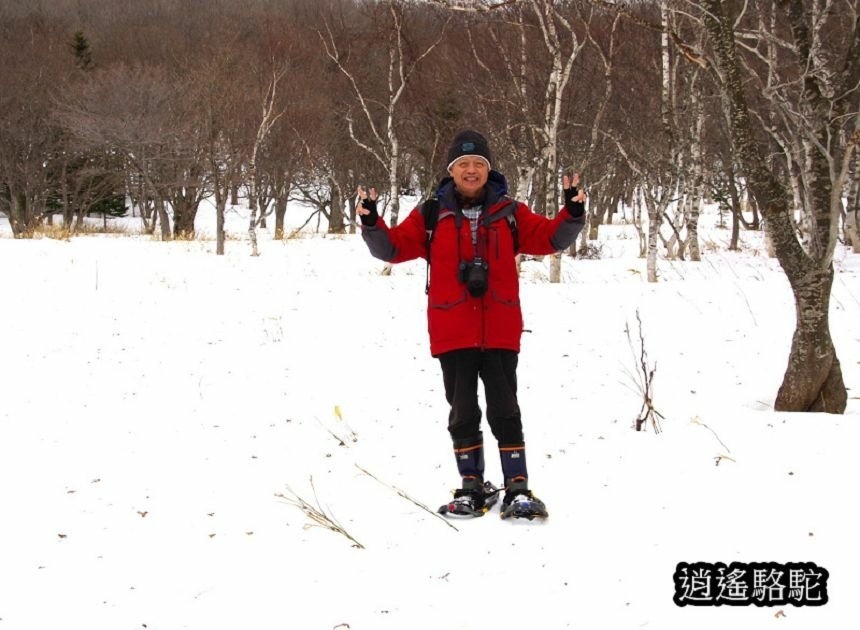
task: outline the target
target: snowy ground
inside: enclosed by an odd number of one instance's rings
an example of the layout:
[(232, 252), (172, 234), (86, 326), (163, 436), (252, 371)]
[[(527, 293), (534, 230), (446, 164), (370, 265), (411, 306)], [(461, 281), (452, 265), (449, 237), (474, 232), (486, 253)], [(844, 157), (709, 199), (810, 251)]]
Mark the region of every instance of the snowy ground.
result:
[[(0, 269), (4, 298), (0, 326), (0, 630), (60, 628), (119, 629), (470, 629), (497, 628), (667, 629), (705, 628), (857, 628), (856, 594), (860, 589), (859, 519), (849, 494), (858, 481), (858, 395), (852, 388), (845, 416), (774, 413), (771, 407), (786, 363), (795, 314), (789, 288), (775, 261), (765, 258), (756, 235), (746, 234), (743, 253), (726, 252), (727, 231), (703, 230), (719, 248), (699, 263), (660, 261), (661, 283), (647, 284), (631, 226), (604, 227), (602, 260), (564, 260), (565, 283), (548, 285), (543, 263), (528, 262), (521, 285), (526, 327), (519, 377), (532, 485), (552, 513), (546, 523), (502, 522), (495, 513), (451, 527), (367, 475), (358, 466), (434, 509), (457, 483), (439, 369), (427, 350), (423, 262), (404, 264), (384, 278), (358, 236), (297, 238), (283, 243), (261, 237), (261, 257), (251, 258), (247, 242), (229, 240), (225, 257), (215, 257), (212, 241), (161, 243), (145, 237), (102, 236), (16, 241), (0, 219)], [(672, 574), (680, 561), (809, 561), (829, 570), (829, 603), (823, 607), (676, 607)], [(860, 378), (860, 258), (839, 247), (831, 326), (849, 388)], [(624, 327), (637, 337), (636, 309), (641, 315), (649, 361), (657, 364), (655, 406), (665, 417), (660, 434), (631, 430), (642, 400), (631, 390), (635, 366)], [(329, 509), (363, 550), (339, 534), (313, 526), (301, 511), (277, 496), (290, 490)], [(498, 483), (500, 467), (490, 448), (487, 473)]]

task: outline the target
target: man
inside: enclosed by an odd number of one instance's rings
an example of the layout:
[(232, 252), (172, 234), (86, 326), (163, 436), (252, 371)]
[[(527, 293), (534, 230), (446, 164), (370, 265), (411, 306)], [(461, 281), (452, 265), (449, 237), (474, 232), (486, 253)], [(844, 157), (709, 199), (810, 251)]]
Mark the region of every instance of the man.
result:
[(436, 198), (413, 210), (403, 223), (391, 229), (377, 214), (375, 189), (358, 188), (363, 237), (373, 256), (393, 264), (422, 257), (429, 262), (428, 317), (431, 354), (440, 360), (449, 412), (449, 430), (462, 483), (452, 502), (440, 508), (440, 512), (480, 516), (496, 501), (499, 490), (485, 480), (481, 409), (478, 404), (478, 377), (484, 383), (488, 422), (499, 447), (505, 492), (500, 515), (531, 518), (547, 515), (544, 504), (529, 491), (521, 417), (518, 404), (516, 370), (523, 326), (515, 254), (547, 255), (564, 249), (573, 243), (584, 224), (584, 192), (577, 192), (578, 175), (563, 178), (565, 205), (553, 220), (534, 214), (525, 204), (509, 199), (506, 178), (492, 169), (492, 157), (488, 141), (477, 131), (465, 130), (456, 135), (447, 153), (448, 175), (439, 183)]

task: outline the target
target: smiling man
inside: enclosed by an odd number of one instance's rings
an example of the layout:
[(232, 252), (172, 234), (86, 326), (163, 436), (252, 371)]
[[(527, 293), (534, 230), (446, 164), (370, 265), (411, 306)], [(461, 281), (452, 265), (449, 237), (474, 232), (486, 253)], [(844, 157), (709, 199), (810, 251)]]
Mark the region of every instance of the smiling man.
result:
[(478, 378), (484, 383), (487, 420), (498, 445), (505, 489), (501, 517), (535, 518), (548, 516), (545, 505), (530, 491), (521, 416), (517, 398), (517, 368), (523, 324), (515, 256), (519, 253), (544, 256), (564, 249), (572, 243), (584, 225), (585, 193), (577, 190), (579, 176), (563, 178), (565, 204), (554, 220), (534, 214), (526, 205), (510, 198), (505, 177), (492, 169), (492, 155), (486, 138), (474, 130), (463, 130), (454, 137), (447, 154), (447, 176), (441, 180), (434, 197), (412, 211), (405, 221), (392, 229), (377, 215), (377, 190), (358, 187), (362, 233), (372, 255), (393, 264), (422, 257), (429, 261), (428, 322), (431, 354), (440, 361), (446, 397), (450, 407), (448, 427), (462, 484), (451, 502), (440, 507), (440, 513), (481, 516), (495, 503), (501, 490), (485, 479), (484, 451), (481, 424), (482, 413), (478, 401)]

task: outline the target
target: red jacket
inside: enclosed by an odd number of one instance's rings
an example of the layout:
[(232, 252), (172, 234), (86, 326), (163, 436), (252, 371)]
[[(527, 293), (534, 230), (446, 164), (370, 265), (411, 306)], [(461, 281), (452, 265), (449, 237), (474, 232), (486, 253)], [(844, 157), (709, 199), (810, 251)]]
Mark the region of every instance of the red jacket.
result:
[[(509, 221), (497, 214), (511, 202), (498, 191), (507, 189), (504, 177), (493, 171), (488, 184), (484, 215), (478, 224), (477, 243), (488, 265), (488, 289), (482, 297), (472, 297), (457, 275), (460, 262), (470, 263), (475, 256), (469, 219), (462, 218), (458, 230), (456, 216), (458, 212), (450, 178), (443, 180), (439, 190), (440, 209), (430, 248), (430, 274), (427, 312), (431, 355), (436, 356), (457, 349), (470, 348), (519, 350), (523, 324), (514, 246), (514, 236)], [(517, 203), (513, 211), (520, 254), (547, 255), (563, 249), (572, 244), (584, 223), (584, 218), (574, 219), (563, 208), (553, 220), (534, 214), (524, 203)], [(373, 255), (393, 264), (427, 256), (427, 235), (421, 207), (417, 207), (398, 226), (391, 228), (380, 218), (374, 226), (363, 226), (362, 234)]]

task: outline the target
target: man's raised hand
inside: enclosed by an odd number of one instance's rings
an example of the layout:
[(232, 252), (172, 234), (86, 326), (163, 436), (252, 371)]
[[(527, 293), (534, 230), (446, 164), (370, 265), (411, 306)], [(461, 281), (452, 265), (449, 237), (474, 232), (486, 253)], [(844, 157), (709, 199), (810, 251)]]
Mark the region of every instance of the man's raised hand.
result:
[(580, 177), (579, 173), (574, 173), (572, 179), (566, 175), (563, 176), (563, 185), (565, 204), (569, 201), (584, 202), (587, 197), (584, 191), (578, 191), (578, 186), (580, 181)]
[(563, 190), (565, 207), (572, 218), (577, 219), (583, 216), (585, 209), (584, 203), (587, 197), (584, 191), (578, 191), (578, 187), (580, 180), (580, 174), (574, 173), (572, 179), (566, 175), (563, 176)]
[(360, 185), (356, 188), (359, 201), (356, 211), (361, 221), (364, 226), (371, 226), (375, 225), (378, 219), (377, 205), (378, 193), (376, 187), (370, 187), (369, 191)]

